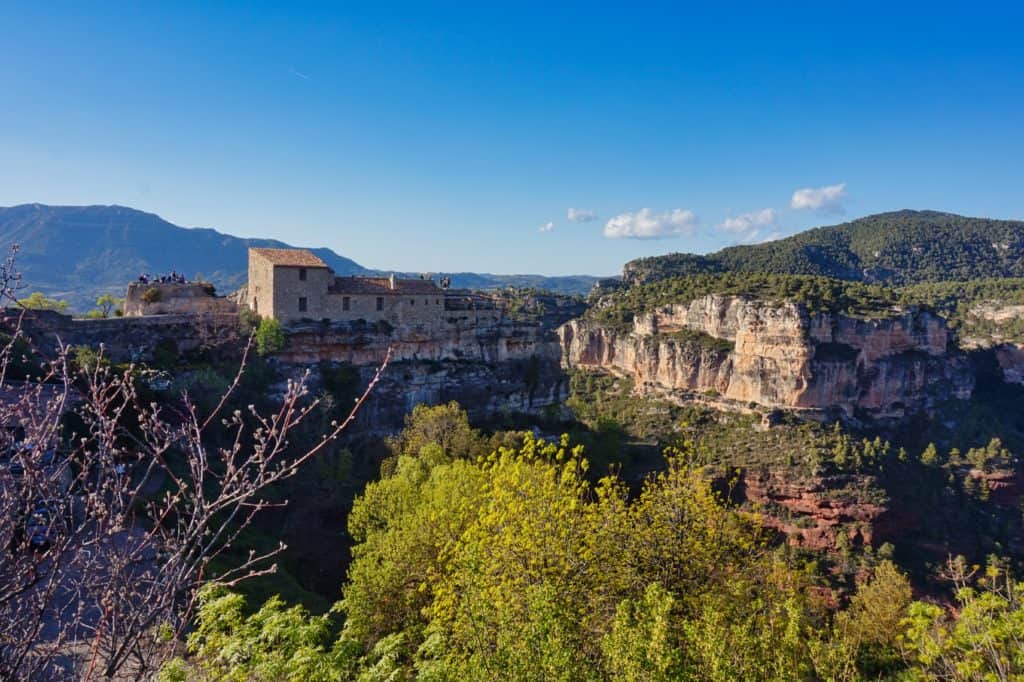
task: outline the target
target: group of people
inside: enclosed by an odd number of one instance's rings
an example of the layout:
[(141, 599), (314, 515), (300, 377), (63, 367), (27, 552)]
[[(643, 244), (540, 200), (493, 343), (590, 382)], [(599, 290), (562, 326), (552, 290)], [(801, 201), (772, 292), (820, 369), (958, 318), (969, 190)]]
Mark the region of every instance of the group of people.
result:
[(184, 275), (171, 270), (170, 274), (151, 277), (148, 273), (144, 273), (139, 276), (138, 281), (143, 284), (156, 283), (168, 283), (185, 284), (187, 281)]

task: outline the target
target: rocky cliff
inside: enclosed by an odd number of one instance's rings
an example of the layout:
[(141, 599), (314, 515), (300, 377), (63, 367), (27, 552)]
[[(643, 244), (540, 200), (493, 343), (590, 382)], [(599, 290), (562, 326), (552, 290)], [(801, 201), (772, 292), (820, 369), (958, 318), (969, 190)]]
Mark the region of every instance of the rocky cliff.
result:
[(296, 325), (288, 329), (287, 346), (278, 358), (301, 369), (320, 363), (355, 365), (367, 381), (391, 348), (393, 362), (360, 416), (361, 425), (375, 431), (393, 431), (401, 428), (403, 417), (418, 403), (436, 404), (456, 400), (475, 418), (487, 419), (510, 413), (535, 413), (561, 404), (568, 396), (568, 382), (560, 366), (560, 349), (557, 334), (542, 322), (508, 320), (500, 309), (450, 311), (448, 316), (433, 323), (394, 328), (384, 323), (345, 323)]
[[(360, 415), (360, 422), (367, 432), (389, 433), (401, 429), (404, 417), (418, 403), (436, 404), (456, 400), (476, 419), (492, 419), (504, 414), (533, 413), (559, 406), (568, 396), (568, 381), (560, 365), (560, 346), (552, 326), (564, 322), (565, 316), (526, 316), (510, 320), (501, 308), (448, 310), (445, 317), (426, 323), (395, 328), (383, 322), (311, 323), (287, 327), (287, 346), (273, 358), (296, 377), (322, 363), (351, 365), (360, 373), (364, 387), (391, 348), (392, 364)], [(239, 353), (244, 343), (237, 314), (170, 314), (91, 320), (75, 319), (55, 312), (6, 309), (0, 312), (0, 330), (10, 334), (19, 328), (47, 358), (59, 344), (104, 347), (106, 356), (115, 361), (151, 361), (156, 355), (177, 356), (229, 344)]]
[(686, 304), (666, 306), (635, 318), (632, 329), (624, 333), (574, 319), (558, 329), (566, 366), (595, 367), (633, 376), (638, 392), (663, 394), (682, 399), (697, 397), (819, 414), (838, 413), (848, 418), (893, 422), (949, 399), (969, 399), (974, 383), (966, 356), (957, 349), (945, 321), (934, 314), (913, 309), (887, 311), (880, 319), (862, 319), (842, 314), (813, 314), (793, 303), (770, 303), (737, 296), (709, 295)]

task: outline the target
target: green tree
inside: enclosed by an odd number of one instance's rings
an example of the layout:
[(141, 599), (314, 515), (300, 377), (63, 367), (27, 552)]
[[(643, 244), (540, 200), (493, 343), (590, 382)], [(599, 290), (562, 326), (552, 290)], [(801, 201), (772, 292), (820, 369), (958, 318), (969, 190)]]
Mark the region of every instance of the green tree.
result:
[(920, 462), (926, 466), (934, 466), (938, 463), (939, 457), (938, 451), (934, 443), (929, 443), (920, 456)]
[(956, 587), (957, 613), (948, 612), (935, 604), (915, 602), (910, 605), (907, 616), (901, 623), (904, 630), (901, 641), (908, 662), (927, 679), (976, 680), (1024, 680), (1024, 583), (1017, 582), (998, 565), (990, 565), (980, 577), (975, 569), (968, 569), (961, 557), (950, 562), (948, 573)]
[(674, 633), (672, 612), (676, 602), (672, 594), (656, 583), (647, 586), (642, 599), (638, 600), (625, 600), (618, 605), (610, 631), (603, 637), (601, 645), (606, 673), (615, 678), (632, 682), (679, 679), (682, 671), (682, 653), (678, 645), (678, 636)]
[(425, 404), (418, 404), (405, 419), (405, 427), (398, 437), (388, 443), (394, 455), (420, 456), (425, 447), (432, 445), (439, 447), (447, 461), (470, 458), (486, 454), (488, 442), (479, 432), (471, 426), (467, 413), (458, 403), (453, 401), (445, 405), (430, 406)]
[(848, 608), (836, 615), (833, 625), (832, 646), (836, 646), (849, 655), (848, 666), (857, 668), (862, 672), (873, 677), (895, 670), (900, 660), (899, 641), (903, 622), (912, 599), (910, 583), (892, 562), (886, 560), (879, 564), (870, 580), (862, 584), (852, 599)]
[(279, 322), (272, 318), (262, 318), (254, 333), (256, 349), (259, 355), (266, 355), (275, 353), (283, 350), (286, 344), (286, 337), (282, 328)]
[(116, 297), (109, 293), (105, 293), (98, 297), (96, 301), (97, 308), (103, 318), (108, 318), (124, 304), (124, 299)]
[(65, 313), (69, 307), (68, 301), (49, 298), (39, 291), (31, 293), (27, 298), (18, 301), (19, 305), (27, 309), (36, 310), (48, 310)]
[(271, 598), (254, 614), (246, 616), (243, 597), (218, 586), (210, 586), (202, 593), (195, 629), (188, 637), (187, 648), (190, 657), (185, 661), (179, 659), (166, 666), (160, 675), (163, 680), (183, 679), (234, 682), (278, 682), (325, 682), (349, 678), (358, 659), (352, 648), (333, 641), (331, 615), (311, 616), (301, 606), (287, 608), (278, 596)]

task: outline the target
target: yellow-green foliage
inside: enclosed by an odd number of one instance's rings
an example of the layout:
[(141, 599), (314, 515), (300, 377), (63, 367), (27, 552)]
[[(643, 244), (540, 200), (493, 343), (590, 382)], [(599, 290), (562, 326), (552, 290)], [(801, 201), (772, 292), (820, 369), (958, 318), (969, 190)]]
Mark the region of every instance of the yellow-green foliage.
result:
[[(370, 486), (350, 516), (350, 530), (357, 543), (345, 593), (346, 633), (369, 650), (390, 632), (404, 632), (408, 672), (463, 679), (563, 679), (600, 678), (627, 670), (652, 670), (670, 674), (707, 667), (754, 675), (751, 661), (732, 661), (729, 665), (709, 663), (711, 639), (751, 619), (739, 609), (714, 622), (705, 605), (713, 596), (741, 584), (744, 595), (760, 595), (770, 556), (751, 521), (725, 508), (701, 476), (675, 457), (668, 471), (650, 481), (635, 502), (629, 503), (623, 483), (613, 476), (591, 486), (583, 453), (566, 442), (550, 443), (527, 436), (520, 448), (502, 448), (476, 462), (446, 459), (439, 448), (420, 447), (421, 456), (401, 455), (392, 476)], [(763, 644), (751, 658), (774, 660), (770, 669), (793, 669), (791, 658), (806, 668), (807, 657), (785, 645), (785, 629), (768, 627), (755, 617), (752, 621)], [(667, 599), (677, 617), (671, 638), (657, 621)], [(636, 644), (641, 632), (659, 631), (660, 643), (653, 652)], [(793, 585), (784, 587), (795, 605), (794, 619), (803, 623), (804, 605)], [(686, 616), (692, 617), (694, 642), (678, 639)]]
[(284, 332), (279, 322), (272, 318), (262, 318), (254, 332), (254, 337), (256, 349), (259, 355), (263, 355), (272, 354), (281, 351), (285, 347), (286, 339)]
[(287, 608), (278, 597), (271, 598), (254, 614), (246, 616), (244, 612), (244, 598), (213, 585), (201, 594), (196, 630), (188, 636), (189, 662), (174, 661), (162, 671), (161, 680), (214, 680), (228, 682), (326, 682), (339, 679), (338, 673), (347, 670), (348, 657), (342, 643), (333, 643), (330, 616), (311, 616), (301, 607)]
[(41, 292), (33, 292), (27, 297), (18, 301), (19, 305), (27, 309), (36, 310), (48, 310), (65, 313), (70, 305), (67, 301), (50, 298), (46, 296)]
[[(959, 612), (956, 617), (934, 604), (919, 602), (911, 604), (902, 623), (901, 643), (909, 659), (920, 672), (920, 679), (979, 680), (1024, 680), (1024, 583), (1015, 582), (999, 564), (989, 566), (981, 577), (974, 580), (961, 578), (956, 596)], [(963, 577), (967, 572), (962, 562), (953, 562)]]
[(196, 629), (188, 641), (190, 657), (165, 669), (165, 679), (254, 680), (699, 680), (1020, 679), (991, 674), (1001, 666), (1018, 676), (1024, 668), (1021, 588), (996, 569), (976, 584), (961, 580), (959, 617), (930, 604), (912, 603), (908, 580), (889, 561), (881, 561), (844, 610), (833, 617), (813, 599), (809, 575), (787, 564), (784, 553), (774, 552), (755, 519), (728, 507), (697, 468), (688, 465), (695, 453), (685, 447), (666, 451), (668, 467), (631, 496), (615, 474), (593, 483), (581, 448), (524, 434), (505, 445), (481, 450), (486, 439), (470, 427), (463, 412), (451, 405), (417, 410), (403, 435), (391, 443), (395, 454), (381, 480), (370, 484), (349, 515), (349, 530), (356, 544), (339, 612), (345, 624), (270, 600), (253, 616), (244, 616), (241, 598), (218, 589), (205, 594)]

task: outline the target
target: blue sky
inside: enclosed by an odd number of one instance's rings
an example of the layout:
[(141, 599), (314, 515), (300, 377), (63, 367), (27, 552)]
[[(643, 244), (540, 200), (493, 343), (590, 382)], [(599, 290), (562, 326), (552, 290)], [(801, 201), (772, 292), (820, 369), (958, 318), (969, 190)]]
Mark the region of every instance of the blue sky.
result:
[(370, 267), (412, 270), (614, 274), (627, 259), (675, 251), (701, 252), (889, 209), (926, 208), (1003, 218), (1024, 218), (1024, 11), (1019, 3), (727, 3), (699, 8), (668, 4), (460, 3), (126, 3), (0, 3), (0, 205), (115, 203), (152, 211), (180, 225), (214, 227), (236, 235), (276, 237), (298, 245), (327, 246)]

